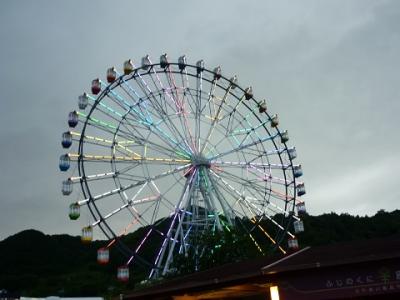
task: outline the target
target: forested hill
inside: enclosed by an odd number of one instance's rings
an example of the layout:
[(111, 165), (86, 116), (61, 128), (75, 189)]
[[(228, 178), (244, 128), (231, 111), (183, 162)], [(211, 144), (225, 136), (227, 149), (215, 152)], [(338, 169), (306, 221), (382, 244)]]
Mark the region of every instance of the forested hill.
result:
[[(116, 270), (118, 265), (123, 263), (117, 251), (111, 251), (111, 263), (105, 266), (101, 266), (96, 263), (96, 250), (105, 244), (101, 242), (94, 242), (89, 245), (81, 244), (80, 238), (67, 235), (47, 235), (35, 230), (25, 230), (0, 242), (0, 288), (26, 296), (46, 296), (50, 295), (69, 296), (97, 296), (116, 295), (124, 289), (133, 289), (135, 280), (141, 280), (134, 275), (127, 287), (116, 281)], [(305, 215), (303, 219), (306, 231), (299, 236), (300, 246), (311, 246), (329, 244), (345, 241), (382, 237), (400, 233), (400, 209), (392, 212), (380, 211), (372, 217), (362, 217), (345, 214), (338, 215), (333, 213), (316, 216)]]

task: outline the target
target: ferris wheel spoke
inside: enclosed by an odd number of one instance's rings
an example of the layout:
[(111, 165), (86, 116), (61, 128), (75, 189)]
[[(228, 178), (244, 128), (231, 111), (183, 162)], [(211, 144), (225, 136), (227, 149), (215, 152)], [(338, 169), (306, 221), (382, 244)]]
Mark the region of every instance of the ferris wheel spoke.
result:
[(232, 153), (237, 152), (244, 149), (251, 147), (269, 140), (273, 140), (278, 134), (273, 135), (275, 136), (268, 136), (258, 140), (243, 145), (243, 144), (234, 149), (229, 150), (225, 152), (220, 153), (211, 158), (210, 160), (214, 160), (216, 159)]
[[(176, 110), (177, 114), (181, 108), (177, 100), (179, 99), (175, 99), (168, 91), (168, 88), (164, 87), (164, 86), (158, 75), (158, 74), (153, 66), (151, 66), (150, 69), (149, 73), (152, 80), (155, 86), (157, 87), (157, 84), (153, 77), (153, 75), (156, 77), (158, 84), (161, 89), (161, 90), (165, 91), (167, 95), (171, 102), (172, 103), (175, 105)], [(148, 58), (151, 65), (152, 63), (149, 57)]]
[[(269, 202), (266, 208), (270, 210), (276, 214), (280, 213), (281, 214), (285, 215), (287, 217), (291, 217), (296, 220), (300, 220), (300, 218), (295, 215), (290, 213), (291, 212), (284, 209), (272, 202)], [(247, 198), (250, 200), (255, 201), (259, 203), (262, 203), (265, 202), (260, 199), (254, 197), (248, 196)]]
[(248, 171), (252, 172), (255, 176), (258, 176), (258, 180), (268, 182), (282, 185), (287, 186), (294, 184), (294, 181), (292, 180), (283, 179), (275, 176), (272, 176), (271, 172), (266, 173), (266, 172), (255, 167), (250, 167), (249, 166)]
[[(122, 83), (121, 87), (125, 92), (132, 100), (135, 103), (134, 106), (138, 106), (141, 111), (141, 112), (146, 114), (150, 122), (152, 122), (152, 118), (146, 104), (146, 100), (142, 99), (138, 93), (132, 86), (131, 84), (122, 77), (121, 78), (121, 74), (117, 72), (117, 73), (120, 77), (123, 84)], [(143, 107), (145, 112), (143, 112), (142, 107)]]
[(227, 130), (227, 134), (230, 130), (231, 131), (232, 122), (233, 121), (231, 120), (235, 118), (235, 114), (238, 112), (238, 108), (241, 103), (242, 105), (244, 98), (245, 100), (245, 95), (243, 94), (238, 100), (235, 105), (232, 109), (230, 113), (225, 115), (220, 121), (222, 121), (226, 119), (224, 118), (228, 118)]
[(139, 164), (148, 163), (166, 164), (171, 165), (181, 165), (190, 163), (190, 160), (177, 159), (171, 158), (165, 158), (134, 156), (122, 156), (100, 155), (92, 155), (88, 154), (82, 155), (71, 153), (69, 157), (77, 159), (80, 157), (86, 161), (93, 161), (108, 162), (112, 161), (119, 162), (138, 162)]
[(253, 223), (253, 224), (257, 226), (257, 227), (272, 243), (273, 244), (277, 246), (280, 251), (284, 254), (288, 253), (277, 243), (277, 242), (267, 231), (260, 223), (263, 218), (263, 216), (262, 215), (260, 219), (258, 222), (253, 218), (249, 220)]
[(102, 194), (97, 195), (91, 198), (88, 198), (81, 201), (83, 203), (89, 202), (90, 200), (92, 201), (96, 201), (115, 194), (123, 192), (141, 185), (147, 182), (152, 180), (153, 181), (173, 174), (181, 171), (188, 167), (191, 164), (187, 164), (182, 166), (181, 166), (171, 170), (169, 170), (159, 174), (145, 179), (126, 186), (123, 186), (106, 192)]
[[(104, 147), (109, 148), (114, 142), (110, 140), (94, 136), (84, 135), (82, 141), (83, 143), (87, 143), (90, 144)], [(141, 156), (137, 153), (122, 145), (123, 144), (129, 144), (127, 143), (121, 143), (115, 142), (115, 147), (119, 148), (119, 151), (125, 154), (132, 155), (136, 155), (134, 156), (139, 157)], [(72, 135), (75, 136), (78, 141), (82, 138), (80, 134), (75, 132), (71, 132)], [(132, 141), (131, 144), (133, 143)]]
[(228, 161), (215, 160), (211, 160), (210, 162), (212, 166), (222, 167), (235, 168), (241, 168), (239, 169), (248, 168), (258, 168), (273, 169), (284, 170), (290, 167), (290, 164), (276, 164), (268, 163), (248, 162)]
[[(251, 230), (249, 230), (240, 218), (237, 218), (238, 223), (239, 223), (242, 228), (250, 238), (252, 241), (257, 250), (263, 255), (265, 255), (264, 252), (259, 244), (254, 237), (251, 232)], [(236, 211), (238, 215), (242, 217), (242, 218), (246, 218), (249, 219), (248, 215), (245, 213), (243, 207), (240, 205), (243, 212), (243, 213), (238, 212), (240, 211)]]
[[(108, 92), (107, 95), (110, 99), (114, 100), (118, 103), (122, 103), (127, 106), (127, 113), (132, 115), (133, 116), (138, 118), (138, 122), (144, 125), (150, 129), (151, 130), (153, 130), (158, 133), (160, 138), (165, 138), (170, 142), (172, 142), (175, 147), (177, 146), (183, 150), (183, 151), (187, 151), (182, 146), (182, 145), (173, 139), (167, 134), (163, 131), (155, 124), (146, 119), (144, 115), (131, 105), (123, 99), (120, 95), (116, 93), (112, 90), (110, 90), (110, 94), (111, 93), (113, 97), (112, 98)], [(127, 120), (127, 117), (123, 119)], [(130, 125), (134, 128), (132, 124)]]
[(97, 180), (113, 178), (111, 177), (115, 176), (115, 172), (109, 172), (107, 173), (102, 173), (90, 175), (81, 176), (69, 177), (69, 178), (73, 183), (77, 183), (81, 181), (81, 180), (90, 181)]
[[(189, 125), (186, 115), (187, 113), (186, 111), (183, 107), (182, 110), (178, 111), (179, 112), (174, 112), (174, 117), (175, 117), (179, 120), (179, 124), (182, 132), (182, 135), (179, 130), (176, 126), (172, 120), (173, 119), (171, 115), (167, 115), (168, 122), (171, 126), (170, 131), (175, 133), (177, 137), (181, 139), (192, 153), (194, 151), (193, 146), (193, 139)], [(163, 98), (165, 99), (165, 94), (163, 94)], [(182, 121), (182, 117), (183, 115), (183, 119)]]
[[(258, 222), (254, 216), (250, 218), (249, 217), (250, 222), (254, 224), (274, 245), (278, 245), (278, 249), (284, 254), (286, 254), (286, 252), (277, 242), (272, 236), (272, 235), (268, 233), (268, 232), (260, 223), (264, 217), (265, 216), (260, 216), (260, 220), (259, 218)], [(247, 214), (244, 211), (242, 212), (244, 213), (238, 212), (242, 217), (246, 217), (248, 218)], [(242, 211), (243, 209), (243, 207), (242, 206)], [(253, 239), (252, 239), (253, 241), (255, 240)]]
[(117, 126), (115, 124), (111, 124), (109, 123), (98, 119), (87, 115), (81, 112), (77, 112), (78, 115), (86, 119), (88, 124), (96, 126), (102, 128), (106, 128), (109, 130), (113, 130), (117, 129)]
[(287, 231), (286, 230), (282, 225), (277, 222), (267, 214), (263, 213), (263, 211), (251, 202), (246, 198), (242, 198), (242, 199), (247, 206), (249, 210), (250, 211), (254, 214), (252, 215), (259, 215), (255, 213), (254, 212), (252, 209), (253, 208), (258, 211), (260, 215), (267, 218), (268, 220), (282, 231), (284, 232), (286, 231), (288, 235), (294, 238), (294, 235)]
[[(212, 118), (212, 123), (206, 136), (205, 141), (200, 152), (202, 153), (209, 142), (209, 138), (210, 139), (215, 127), (216, 123), (218, 122), (222, 107), (225, 103), (225, 101), (226, 101), (231, 89), (231, 87), (228, 87), (228, 88), (225, 92), (224, 96), (222, 97), (220, 105), (219, 104), (218, 108), (215, 113), (215, 118), (213, 115)], [(214, 99), (215, 97), (213, 96), (212, 98)]]
[(247, 180), (240, 177), (231, 173), (225, 171), (219, 175), (215, 175), (217, 176), (224, 177), (228, 176), (234, 179), (231, 180), (236, 183), (240, 183), (242, 186), (247, 188), (248, 189), (253, 189), (267, 194), (279, 200), (285, 201), (291, 201), (295, 198), (291, 196), (278, 191), (271, 188), (267, 188), (263, 185), (259, 185), (258, 181), (251, 180)]
[[(138, 72), (138, 76), (135, 76), (134, 79), (136, 83), (149, 100), (152, 106), (157, 114), (158, 119), (163, 119), (163, 116), (167, 114), (167, 110), (165, 108), (165, 111), (161, 102), (160, 104), (151, 89), (141, 75)], [(138, 81), (137, 77), (139, 77), (141, 81)], [(154, 101), (150, 101), (151, 98)]]

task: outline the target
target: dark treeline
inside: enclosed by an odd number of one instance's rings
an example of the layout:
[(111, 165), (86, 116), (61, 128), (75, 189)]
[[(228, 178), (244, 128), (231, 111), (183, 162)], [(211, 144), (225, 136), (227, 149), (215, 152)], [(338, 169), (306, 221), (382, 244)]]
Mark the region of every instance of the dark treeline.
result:
[[(0, 242), (0, 288), (26, 296), (47, 296), (51, 295), (68, 296), (102, 296), (106, 297), (118, 294), (124, 290), (136, 288), (139, 282), (144, 279), (144, 270), (131, 270), (131, 278), (128, 284), (119, 283), (116, 279), (116, 268), (125, 262), (116, 249), (111, 250), (110, 263), (104, 266), (98, 265), (96, 261), (96, 250), (104, 245), (104, 242), (96, 241), (88, 245), (82, 245), (80, 238), (67, 235), (47, 235), (35, 230), (25, 230)], [(312, 246), (332, 244), (345, 241), (357, 240), (389, 236), (400, 232), (400, 209), (389, 213), (382, 210), (370, 217), (353, 216), (346, 214), (337, 215), (333, 213), (316, 216), (306, 215), (302, 218), (304, 222), (305, 231), (298, 236), (301, 246)], [(216, 245), (212, 254), (204, 256), (200, 264), (204, 269), (231, 262), (245, 259), (255, 255), (253, 250), (245, 251), (237, 251), (247, 248), (243, 246), (249, 241), (244, 236), (234, 237), (229, 233), (222, 236), (206, 236), (203, 242)], [(174, 264), (180, 275), (193, 271), (193, 262), (183, 257), (177, 257)], [(142, 233), (140, 229), (125, 238), (128, 240), (137, 238)], [(231, 255), (225, 255), (227, 250)]]

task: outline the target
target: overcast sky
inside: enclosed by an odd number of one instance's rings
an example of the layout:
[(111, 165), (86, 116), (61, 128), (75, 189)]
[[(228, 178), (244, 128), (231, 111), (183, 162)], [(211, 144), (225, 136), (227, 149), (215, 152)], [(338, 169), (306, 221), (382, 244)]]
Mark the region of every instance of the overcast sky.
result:
[(310, 214), (330, 212), (370, 215), (381, 209), (391, 211), (400, 207), (399, 179), (400, 113), (400, 1), (232, 1), (97, 1), (9, 1), (0, 2), (0, 134), (1, 144), (0, 169), (0, 240), (23, 229), (34, 228), (47, 233), (62, 233), (79, 234), (81, 224), (70, 222), (67, 217), (69, 201), (61, 195), (60, 185), (65, 176), (58, 171), (58, 159), (63, 150), (60, 144), (61, 133), (67, 129), (66, 117), (77, 105), (77, 95), (89, 89), (91, 80), (98, 76), (103, 77), (107, 68), (114, 65), (119, 67), (128, 57), (138, 61), (147, 53), (156, 60), (165, 51), (172, 60), (185, 53), (190, 63), (202, 58), (210, 69), (221, 64), (224, 75), (238, 74), (242, 86), (253, 85), (255, 97), (269, 99), (269, 110), (280, 114), (281, 127), (289, 130), (292, 144), (298, 148), (298, 161), (302, 163), (307, 191), (305, 199)]

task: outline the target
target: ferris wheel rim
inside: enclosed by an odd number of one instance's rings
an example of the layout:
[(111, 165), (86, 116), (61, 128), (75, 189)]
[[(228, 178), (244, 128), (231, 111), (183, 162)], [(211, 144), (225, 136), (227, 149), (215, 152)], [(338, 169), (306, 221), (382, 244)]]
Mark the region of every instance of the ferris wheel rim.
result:
[[(115, 81), (107, 85), (96, 98), (95, 101), (86, 117), (79, 141), (79, 147), (78, 168), (81, 178), (80, 182), (84, 196), (89, 199), (88, 205), (90, 212), (94, 218), (100, 220), (99, 225), (100, 228), (109, 239), (112, 238), (116, 239), (122, 248), (125, 248), (119, 237), (107, 223), (108, 222), (102, 222), (103, 217), (95, 202), (86, 177), (84, 159), (83, 155), (84, 137), (87, 125), (90, 117), (102, 100), (107, 97), (109, 92), (119, 87), (124, 83), (137, 78), (136, 74), (142, 69), (145, 70), (143, 66), (137, 67), (130, 75), (121, 74)], [(294, 165), (292, 159), (289, 155), (289, 164), (288, 166), (291, 170), (293, 181), (293, 200), (291, 204), (291, 211), (293, 211), (295, 207), (296, 194), (296, 177), (293, 169)], [(283, 148), (278, 146), (273, 138), (271, 141), (273, 144), (277, 153), (282, 166), (285, 165), (281, 154), (289, 149), (285, 141), (281, 143), (284, 147), (282, 152), (278, 152)], [(166, 68), (160, 68), (161, 64), (154, 63), (145, 67), (150, 70), (139, 75), (148, 75), (152, 69), (158, 68), (160, 70), (155, 70), (156, 74), (166, 73)], [(113, 140), (115, 140), (115, 137), (123, 121), (122, 117), (114, 133)], [(124, 251), (128, 252), (127, 256), (135, 255), (132, 250), (127, 247)], [(262, 126), (270, 137), (272, 136), (269, 130), (264, 123)], [(203, 67), (202, 72), (207, 72), (210, 74), (216, 74), (212, 71)], [(290, 203), (286, 201), (283, 211), (287, 211)], [(182, 71), (172, 70), (171, 74), (182, 74)], [(227, 82), (231, 82), (231, 80), (221, 75), (219, 79), (223, 79)], [(235, 87), (244, 93), (245, 89), (238, 85)], [(186, 64), (186, 67), (197, 69), (195, 65)], [(195, 75), (186, 73), (186, 76), (190, 76), (195, 78), (199, 76), (199, 74)], [(262, 122), (259, 116), (253, 112), (254, 116), (258, 121)], [(277, 132), (276, 136), (281, 136), (281, 132), (277, 126), (276, 128)], [(226, 90), (226, 88), (219, 84), (215, 85), (222, 90)], [(252, 96), (251, 99), (256, 104), (260, 103)], [(168, 63), (172, 66), (179, 66), (179, 63)], [(209, 83), (213, 82), (207, 78), (201, 78)], [(267, 115), (268, 119), (272, 119), (267, 111), (263, 112)], [(286, 195), (288, 195), (288, 185), (285, 184)], [(287, 231), (290, 225), (287, 221), (285, 230)], [(282, 234), (278, 243), (278, 246), (284, 237)], [(287, 181), (286, 176), (286, 172), (283, 172), (285, 182)], [(247, 103), (244, 103), (247, 109), (251, 110)], [(112, 158), (111, 164), (115, 163), (115, 158)], [(101, 226), (105, 226), (110, 236), (106, 232), (106, 230)], [(119, 179), (118, 176), (114, 176), (114, 180)], [(236, 95), (230, 94), (234, 97), (238, 100)], [(238, 149), (232, 149), (233, 151)]]

